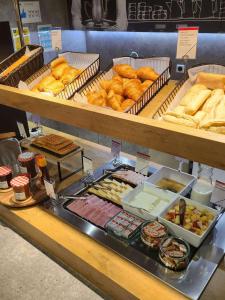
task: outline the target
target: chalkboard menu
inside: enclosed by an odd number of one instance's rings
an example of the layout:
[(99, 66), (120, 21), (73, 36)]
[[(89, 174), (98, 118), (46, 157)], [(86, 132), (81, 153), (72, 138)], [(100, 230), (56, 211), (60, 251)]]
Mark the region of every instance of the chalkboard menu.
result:
[(199, 26), (201, 32), (217, 32), (224, 31), (225, 23), (225, 0), (144, 0), (139, 1), (131, 0), (70, 0), (69, 5), (72, 28), (77, 29), (91, 30), (126, 31), (176, 31), (178, 26)]

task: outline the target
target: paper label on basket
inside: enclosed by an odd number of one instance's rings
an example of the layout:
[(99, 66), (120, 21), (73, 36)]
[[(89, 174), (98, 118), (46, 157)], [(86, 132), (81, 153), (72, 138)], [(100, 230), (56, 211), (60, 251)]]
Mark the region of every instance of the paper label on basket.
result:
[(150, 155), (139, 152), (137, 152), (136, 157), (136, 162), (135, 171), (144, 175), (147, 175), (148, 173), (150, 158), (151, 158)]
[(51, 32), (52, 48), (55, 50), (61, 50), (62, 48), (62, 30), (60, 29), (56, 29), (58, 30), (52, 30)]
[(215, 184), (215, 185), (210, 202), (214, 204), (222, 207), (225, 208), (225, 182), (216, 181)]
[(52, 198), (55, 199), (56, 199), (56, 196), (53, 183), (50, 182), (45, 179), (44, 178), (44, 183), (47, 195)]
[(112, 153), (113, 158), (116, 158), (120, 156), (121, 148), (121, 142), (113, 140), (112, 139), (111, 151), (111, 155)]
[(26, 138), (27, 138), (27, 136), (23, 123), (19, 122), (17, 122), (17, 126), (21, 137)]
[(85, 173), (93, 174), (93, 163), (92, 159), (91, 159), (87, 157), (83, 156), (83, 168)]
[(179, 59), (196, 59), (197, 48), (198, 40), (198, 36), (199, 28), (197, 27), (182, 27), (178, 29), (178, 33), (177, 50), (176, 58)]

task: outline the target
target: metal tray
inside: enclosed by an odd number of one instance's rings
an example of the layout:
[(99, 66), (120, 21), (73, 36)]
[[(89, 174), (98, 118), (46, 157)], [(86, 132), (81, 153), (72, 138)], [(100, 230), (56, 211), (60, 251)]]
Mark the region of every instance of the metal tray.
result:
[[(68, 201), (59, 200), (53, 200), (51, 199), (40, 205), (47, 210), (73, 226), (75, 228), (116, 253), (142, 269), (171, 287), (175, 289), (189, 298), (195, 300), (199, 298), (213, 275), (224, 255), (225, 247), (225, 237), (223, 231), (225, 224), (225, 215), (222, 213), (214, 228), (207, 237), (198, 249), (192, 247), (192, 257), (187, 269), (181, 272), (177, 272), (170, 270), (162, 265), (155, 256), (155, 252), (150, 254), (149, 249), (142, 245), (138, 236), (137, 239), (133, 239), (130, 244), (125, 243), (98, 227), (68, 211), (64, 207), (64, 203)], [(62, 194), (72, 195), (81, 191), (85, 186), (82, 180), (80, 180), (63, 191)], [(112, 162), (109, 162), (94, 172), (94, 178), (97, 179), (104, 175), (105, 170), (114, 168)], [(132, 167), (136, 163), (121, 158), (124, 164), (128, 164)]]

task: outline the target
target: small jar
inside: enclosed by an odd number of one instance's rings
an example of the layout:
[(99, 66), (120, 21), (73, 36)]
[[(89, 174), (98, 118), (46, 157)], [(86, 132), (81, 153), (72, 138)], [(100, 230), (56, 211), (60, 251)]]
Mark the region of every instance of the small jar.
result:
[(12, 178), (12, 169), (10, 167), (6, 166), (0, 166), (0, 190), (5, 190), (10, 188), (10, 182)]
[(24, 176), (18, 176), (14, 178), (13, 178), (10, 183), (15, 195), (15, 199), (18, 201), (23, 201), (27, 199), (31, 196), (30, 190), (29, 183), (30, 182), (28, 177)]
[(176, 237), (170, 236), (172, 237), (167, 237), (161, 241), (160, 246), (159, 257), (161, 261), (166, 267), (175, 271), (180, 271), (184, 269), (188, 266), (190, 253), (190, 247), (188, 243), (181, 239)]
[(29, 173), (32, 179), (33, 178), (37, 176), (36, 164), (35, 161), (35, 157), (34, 153), (30, 152), (22, 152), (18, 157), (18, 161), (20, 165), (20, 169), (21, 173)]
[(154, 249), (157, 249), (162, 239), (166, 237), (168, 233), (167, 227), (157, 221), (152, 221), (154, 222), (146, 222), (142, 225), (141, 232), (141, 239), (143, 243), (150, 247)]

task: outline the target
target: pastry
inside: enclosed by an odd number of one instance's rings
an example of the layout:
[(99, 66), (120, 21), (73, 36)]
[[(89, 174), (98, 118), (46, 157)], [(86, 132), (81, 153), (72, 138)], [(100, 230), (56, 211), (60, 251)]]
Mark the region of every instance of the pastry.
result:
[(117, 81), (123, 83), (123, 78), (122, 77), (118, 75), (114, 75), (112, 79), (113, 81)]
[(62, 78), (61, 76), (60, 80), (64, 85), (66, 85), (70, 83), (80, 74), (80, 70), (70, 67), (71, 68), (66, 68), (63, 73)]
[(67, 70), (69, 71), (70, 67), (67, 63), (63, 63), (56, 66), (56, 67), (52, 69), (52, 74), (55, 79), (58, 80), (62, 77), (66, 69)]
[(185, 106), (185, 113), (190, 115), (194, 115), (198, 110), (210, 96), (211, 95), (211, 91), (209, 90), (200, 90), (196, 95), (192, 97), (187, 106)]
[(106, 92), (109, 92), (110, 88), (111, 90), (112, 80), (101, 80), (99, 83), (102, 89), (106, 90)]
[(178, 118), (174, 116), (168, 115), (164, 115), (163, 118), (163, 120), (171, 123), (182, 125), (190, 127), (196, 128), (197, 126), (196, 122), (194, 120), (190, 120), (182, 118)]
[(64, 86), (62, 82), (58, 80), (56, 80), (46, 86), (44, 89), (44, 92), (52, 92), (54, 96), (55, 95), (56, 95), (60, 93), (64, 88)]
[(202, 110), (206, 112), (206, 113), (210, 113), (212, 111), (213, 107), (215, 107), (220, 101), (224, 95), (224, 91), (221, 89), (217, 89), (213, 91), (212, 91), (210, 99), (209, 97), (208, 99), (203, 106)]
[(138, 78), (139, 78), (143, 80), (150, 80), (155, 81), (159, 76), (153, 69), (153, 68), (146, 66), (147, 67), (142, 67), (137, 70), (137, 74)]
[(40, 81), (38, 85), (38, 87), (39, 91), (44, 92), (46, 87), (48, 87), (48, 85), (55, 81), (55, 79), (52, 75), (48, 75), (50, 76), (47, 76)]
[(146, 80), (140, 85), (142, 86), (142, 90), (144, 91), (148, 89), (153, 83), (153, 81), (151, 80)]
[(117, 81), (112, 81), (112, 83), (110, 89), (111, 90), (113, 90), (116, 94), (121, 95), (123, 95), (123, 84)]
[(67, 63), (66, 59), (62, 56), (52, 61), (50, 64), (51, 69), (52, 69), (61, 64), (66, 63)]
[(225, 75), (220, 74), (208, 73), (203, 72), (199, 72), (197, 76), (196, 84), (197, 83), (204, 84), (206, 87), (213, 90), (214, 89), (224, 89), (225, 87)]
[(193, 97), (194, 97), (202, 90), (208, 89), (203, 85), (199, 84), (194, 84), (196, 85), (193, 85), (180, 101), (180, 105), (185, 106), (186, 106), (191, 102)]
[(135, 103), (136, 102), (131, 99), (127, 99), (123, 101), (121, 105), (121, 109), (124, 111), (125, 111), (129, 108), (133, 106)]
[(136, 72), (130, 65), (126, 64), (118, 64), (114, 66), (113, 69), (117, 74), (123, 77), (131, 79), (136, 78), (137, 78), (137, 76)]

